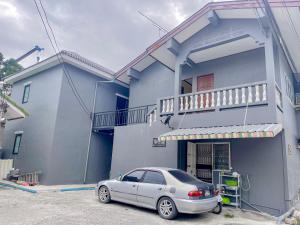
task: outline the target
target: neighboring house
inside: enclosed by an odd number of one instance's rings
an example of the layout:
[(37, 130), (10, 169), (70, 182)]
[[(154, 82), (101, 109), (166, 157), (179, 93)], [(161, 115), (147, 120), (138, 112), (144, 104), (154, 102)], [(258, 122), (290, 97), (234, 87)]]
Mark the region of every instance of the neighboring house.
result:
[(8, 96), (11, 93), (6, 93), (11, 91), (3, 87), (3, 82), (0, 83), (2, 87), (0, 91), (0, 159), (2, 159), (2, 155), (5, 150), (4, 148), (3, 150), (4, 142), (5, 142), (4, 137), (5, 133), (4, 132), (7, 121), (22, 119), (29, 115), (27, 111), (21, 107)]
[[(63, 50), (59, 55), (55, 55), (22, 71), (17, 74), (7, 78), (5, 82), (13, 84), (12, 97), (20, 105), (30, 112), (30, 116), (21, 121), (11, 121), (6, 128), (6, 145), (5, 158), (14, 158), (14, 167), (24, 172), (42, 171), (41, 184), (91, 183), (109, 177), (113, 136), (110, 132), (91, 133), (91, 124), (93, 105), (96, 111), (109, 111), (114, 110), (118, 107), (124, 107), (127, 101), (128, 91), (127, 85), (119, 81), (109, 82), (101, 82), (113, 79), (113, 72), (74, 53)], [(75, 87), (87, 109), (83, 110), (79, 102), (78, 97), (74, 92)]]
[[(297, 196), (300, 185), (300, 151), (296, 145), (299, 137), (300, 119), (294, 97), (300, 89), (300, 41), (297, 36), (300, 32), (300, 1), (273, 1), (269, 3), (256, 1), (216, 2), (208, 4), (152, 45), (143, 53), (115, 74), (117, 78), (130, 84), (128, 117), (123, 125), (98, 121), (114, 113), (100, 113), (95, 115), (94, 132), (101, 132), (110, 126), (114, 134), (111, 176), (114, 177), (136, 167), (151, 166), (158, 166), (178, 168), (185, 170), (201, 179), (218, 184), (218, 172), (231, 169), (241, 174), (243, 183), (242, 199), (244, 207), (256, 209), (276, 215), (280, 215), (290, 208)], [(140, 120), (134, 115), (141, 115)], [(144, 111), (148, 116), (146, 120)]]

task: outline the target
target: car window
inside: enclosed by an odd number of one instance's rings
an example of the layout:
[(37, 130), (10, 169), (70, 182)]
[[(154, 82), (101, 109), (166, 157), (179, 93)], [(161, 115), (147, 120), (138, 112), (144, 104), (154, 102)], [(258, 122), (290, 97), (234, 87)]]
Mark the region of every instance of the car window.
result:
[(122, 181), (138, 182), (142, 179), (142, 178), (145, 172), (144, 170), (138, 170), (134, 171), (128, 174), (123, 177)]
[(143, 183), (160, 184), (166, 184), (165, 178), (164, 177), (162, 173), (161, 172), (153, 171), (147, 171), (142, 181)]
[(191, 175), (190, 175), (187, 173), (181, 170), (169, 170), (168, 172), (174, 177), (180, 181), (183, 182), (192, 182), (197, 181), (197, 179)]

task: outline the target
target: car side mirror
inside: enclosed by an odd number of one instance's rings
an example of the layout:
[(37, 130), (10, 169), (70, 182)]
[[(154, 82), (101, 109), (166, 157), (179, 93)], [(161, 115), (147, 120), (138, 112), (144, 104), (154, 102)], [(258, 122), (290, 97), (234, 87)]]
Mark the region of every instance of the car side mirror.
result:
[(122, 181), (122, 177), (124, 176), (121, 175), (120, 174), (117, 178), (118, 181)]

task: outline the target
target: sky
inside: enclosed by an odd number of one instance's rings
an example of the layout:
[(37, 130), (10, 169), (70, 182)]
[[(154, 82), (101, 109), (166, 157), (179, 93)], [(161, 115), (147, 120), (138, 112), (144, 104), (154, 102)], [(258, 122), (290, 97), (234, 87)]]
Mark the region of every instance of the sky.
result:
[[(165, 29), (170, 30), (182, 22), (187, 18), (200, 9), (208, 0), (46, 0), (42, 0), (43, 5), (47, 13), (49, 21), (54, 31), (60, 50), (67, 50), (75, 52), (83, 56), (116, 72), (128, 63), (165, 33), (161, 32), (139, 13), (139, 11), (153, 20)], [(41, 54), (36, 53), (20, 63), (25, 67), (37, 61), (35, 57), (39, 56), (44, 59), (54, 54), (54, 51), (51, 46), (44, 29), (33, 0), (0, 0), (0, 51), (4, 54), (5, 58), (17, 58), (37, 45), (45, 49)]]

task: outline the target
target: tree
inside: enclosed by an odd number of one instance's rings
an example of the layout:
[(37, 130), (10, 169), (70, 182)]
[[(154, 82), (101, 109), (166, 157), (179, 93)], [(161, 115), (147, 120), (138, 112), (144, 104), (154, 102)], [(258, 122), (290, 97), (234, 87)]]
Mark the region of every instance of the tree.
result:
[(21, 65), (16, 62), (16, 60), (11, 58), (7, 60), (4, 60), (4, 57), (2, 53), (0, 51), (0, 78), (3, 79), (3, 78), (12, 74), (14, 74), (21, 71), (24, 68)]

